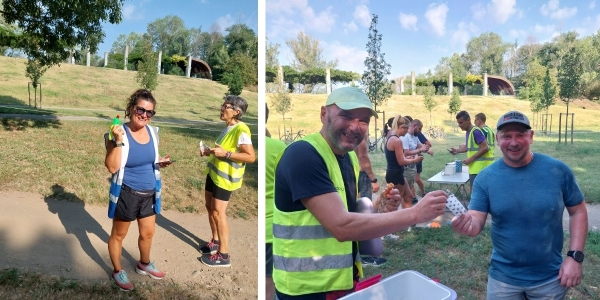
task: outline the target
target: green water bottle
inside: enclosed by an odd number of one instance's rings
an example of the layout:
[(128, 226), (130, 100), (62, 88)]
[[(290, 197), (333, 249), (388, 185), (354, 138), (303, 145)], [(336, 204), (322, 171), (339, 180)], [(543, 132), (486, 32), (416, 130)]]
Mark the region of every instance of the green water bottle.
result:
[(109, 136), (109, 140), (114, 140), (114, 136), (112, 131), (115, 126), (120, 126), (120, 122), (119, 115), (117, 115), (113, 120), (111, 126), (110, 125)]

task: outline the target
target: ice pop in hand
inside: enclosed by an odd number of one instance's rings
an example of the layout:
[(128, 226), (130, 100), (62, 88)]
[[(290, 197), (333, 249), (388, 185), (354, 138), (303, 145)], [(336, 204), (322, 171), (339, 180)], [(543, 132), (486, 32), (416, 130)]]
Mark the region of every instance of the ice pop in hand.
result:
[(109, 130), (109, 134), (108, 139), (110, 140), (114, 140), (113, 129), (116, 126), (120, 126), (120, 122), (119, 115), (117, 115), (113, 120)]

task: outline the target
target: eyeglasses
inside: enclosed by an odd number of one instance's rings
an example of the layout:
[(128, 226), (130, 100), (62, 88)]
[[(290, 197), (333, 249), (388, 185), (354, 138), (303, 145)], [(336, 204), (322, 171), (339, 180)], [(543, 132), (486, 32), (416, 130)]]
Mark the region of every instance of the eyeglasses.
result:
[(221, 104), (221, 108), (224, 109), (234, 109), (234, 107), (230, 105), (223, 104), (222, 106)]
[(157, 113), (153, 110), (147, 110), (141, 107), (137, 106), (136, 107), (136, 114), (139, 115), (143, 115), (145, 113), (148, 118), (151, 118)]

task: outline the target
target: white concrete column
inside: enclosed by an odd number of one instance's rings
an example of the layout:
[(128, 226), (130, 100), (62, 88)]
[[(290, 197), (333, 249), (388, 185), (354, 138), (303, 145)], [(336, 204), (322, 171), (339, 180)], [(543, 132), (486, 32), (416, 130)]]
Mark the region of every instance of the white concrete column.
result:
[(158, 56), (158, 60), (157, 64), (158, 74), (161, 74), (161, 69), (162, 55), (162, 51), (159, 51)]
[(284, 85), (284, 79), (283, 70), (282, 66), (278, 66), (278, 75), (277, 75), (279, 80), (278, 85), (279, 83), (280, 87), (283, 87)]
[(448, 95), (452, 95), (453, 89), (453, 75), (450, 71), (449, 75), (448, 84)]
[(191, 54), (189, 54), (187, 58), (186, 75), (186, 77), (190, 77), (191, 76), (191, 72), (192, 58)]
[(104, 55), (104, 63), (103, 67), (106, 67), (108, 62), (108, 52), (105, 52)]
[(411, 71), (411, 81), (412, 95), (414, 96), (416, 95), (416, 91), (415, 76), (415, 72), (413, 71)]
[(326, 68), (326, 87), (327, 95), (331, 94), (332, 88), (331, 83), (330, 68)]
[(90, 58), (91, 56), (89, 50), (86, 54), (86, 66), (89, 67), (90, 65)]
[(404, 79), (405, 79), (404, 77), (400, 77), (400, 94), (403, 94), (405, 90), (404, 89)]
[(129, 48), (127, 44), (125, 48), (124, 62), (124, 66), (123, 70), (127, 70), (128, 56), (128, 52)]
[(484, 81), (483, 92), (483, 96), (488, 96), (487, 90), (488, 92), (488, 74), (486, 73), (484, 73)]

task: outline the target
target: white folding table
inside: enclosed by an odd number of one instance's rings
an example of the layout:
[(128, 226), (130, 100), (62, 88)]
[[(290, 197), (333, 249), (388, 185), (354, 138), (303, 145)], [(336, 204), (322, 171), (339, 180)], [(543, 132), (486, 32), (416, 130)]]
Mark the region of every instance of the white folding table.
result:
[(469, 173), (468, 166), (462, 166), (462, 172), (451, 175), (443, 175), (443, 170), (427, 180), (430, 184), (430, 188), (433, 184), (437, 184), (440, 188), (444, 185), (455, 185), (456, 187), (454, 195), (467, 207), (467, 203), (466, 202), (468, 198), (468, 194), (466, 190), (465, 185), (469, 180)]

